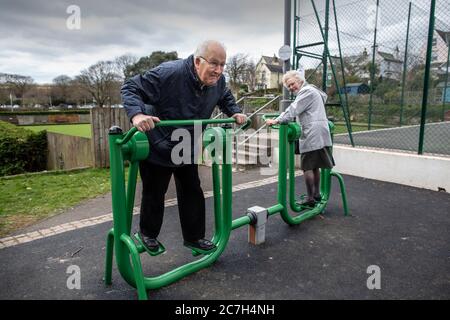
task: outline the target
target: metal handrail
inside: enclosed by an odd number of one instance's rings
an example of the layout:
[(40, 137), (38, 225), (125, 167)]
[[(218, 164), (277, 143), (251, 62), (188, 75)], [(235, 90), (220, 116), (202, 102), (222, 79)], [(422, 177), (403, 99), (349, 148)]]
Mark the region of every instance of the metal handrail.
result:
[(260, 127), (260, 128), (244, 140), (237, 145), (241, 146), (242, 145), (254, 136), (260, 131), (266, 127), (268, 125), (264, 124)]
[(273, 99), (268, 102), (260, 108), (258, 109), (249, 116), (247, 117), (249, 118), (253, 117), (256, 114), (267, 107), (267, 106), (271, 104), (277, 100), (280, 99), (281, 95), (280, 95), (278, 96), (277, 96)]
[[(281, 95), (279, 95), (254, 112), (246, 118), (250, 119), (256, 114), (277, 100), (277, 99), (281, 98)], [(266, 127), (266, 124), (263, 124), (258, 130), (248, 137), (243, 141), (238, 144), (241, 145), (247, 141), (261, 130), (265, 127)], [(243, 130), (237, 130), (236, 133), (237, 133)]]
[[(220, 112), (219, 114), (212, 118), (213, 119), (215, 119), (219, 118), (222, 114), (223, 116), (223, 112)], [(236, 105), (237, 104), (246, 98), (247, 97), (242, 97), (236, 101)]]

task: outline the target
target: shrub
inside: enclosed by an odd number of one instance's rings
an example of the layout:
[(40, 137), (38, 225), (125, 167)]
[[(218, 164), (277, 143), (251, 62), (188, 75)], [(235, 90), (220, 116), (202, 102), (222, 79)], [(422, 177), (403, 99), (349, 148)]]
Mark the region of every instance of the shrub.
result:
[(45, 170), (47, 162), (47, 142), (46, 131), (42, 131), (35, 133), (33, 131), (15, 127), (15, 126), (0, 120), (0, 176), (18, 174), (26, 172), (32, 172)]

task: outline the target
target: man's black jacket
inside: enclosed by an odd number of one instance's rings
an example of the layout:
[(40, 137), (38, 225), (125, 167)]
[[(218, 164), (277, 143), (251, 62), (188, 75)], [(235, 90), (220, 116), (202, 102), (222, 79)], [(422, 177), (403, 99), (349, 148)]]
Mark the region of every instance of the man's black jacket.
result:
[[(122, 101), (127, 114), (130, 119), (138, 113), (156, 116), (162, 120), (193, 119), (209, 119), (216, 105), (228, 116), (241, 112), (235, 101), (234, 97), (226, 86), (223, 74), (214, 86), (203, 86), (198, 79), (194, 67), (193, 54), (186, 59), (166, 62), (148, 71), (143, 75), (138, 75), (126, 80), (121, 89)], [(171, 141), (172, 132), (178, 127), (158, 127), (147, 132), (150, 145), (150, 154), (148, 160), (153, 163), (165, 166), (176, 166), (171, 160), (171, 149), (180, 141)], [(191, 132), (191, 139), (194, 140), (194, 127), (183, 126)], [(192, 149), (191, 160), (194, 164), (194, 149)]]

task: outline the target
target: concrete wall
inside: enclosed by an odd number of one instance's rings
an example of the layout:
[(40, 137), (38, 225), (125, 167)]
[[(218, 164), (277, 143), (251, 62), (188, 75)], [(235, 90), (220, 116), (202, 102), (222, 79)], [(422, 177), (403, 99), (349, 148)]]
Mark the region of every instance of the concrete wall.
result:
[(422, 155), (385, 151), (354, 148), (345, 146), (335, 145), (333, 148), (333, 153), (336, 163), (335, 171), (343, 174), (347, 174), (372, 179), (428, 189), (437, 191), (439, 188), (443, 188), (450, 193), (450, 158), (445, 158)]

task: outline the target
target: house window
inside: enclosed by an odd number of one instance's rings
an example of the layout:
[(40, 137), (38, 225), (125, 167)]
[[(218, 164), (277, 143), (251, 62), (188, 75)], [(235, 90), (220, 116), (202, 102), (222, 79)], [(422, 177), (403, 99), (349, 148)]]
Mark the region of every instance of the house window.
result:
[(437, 38), (433, 38), (432, 42), (432, 46), (436, 46), (437, 44)]
[(433, 54), (432, 57), (432, 61), (437, 61), (438, 59), (438, 55), (437, 54)]

